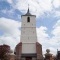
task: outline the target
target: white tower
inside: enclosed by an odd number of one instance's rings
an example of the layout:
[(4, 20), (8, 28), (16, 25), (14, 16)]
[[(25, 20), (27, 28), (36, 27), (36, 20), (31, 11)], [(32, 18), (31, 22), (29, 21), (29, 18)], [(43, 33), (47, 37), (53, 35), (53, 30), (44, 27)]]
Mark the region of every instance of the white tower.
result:
[(20, 43), (18, 44), (17, 45), (15, 49), (15, 53), (16, 51), (15, 55), (16, 53), (16, 60), (42, 60), (42, 48), (41, 43), (40, 45), (37, 41), (36, 27), (36, 16), (35, 15), (31, 15), (29, 12), (29, 8), (26, 14), (21, 16), (22, 21), (21, 28), (21, 34)]
[[(31, 15), (29, 12), (29, 8), (27, 12), (25, 15), (22, 15), (22, 19), (21, 32), (21, 39), (20, 39), (22, 43), (22, 53), (24, 54), (27, 53), (25, 54), (29, 53), (31, 54), (32, 53), (36, 53), (36, 44), (37, 40), (36, 27), (36, 16), (35, 15)], [(27, 50), (28, 50), (28, 51), (27, 52)]]

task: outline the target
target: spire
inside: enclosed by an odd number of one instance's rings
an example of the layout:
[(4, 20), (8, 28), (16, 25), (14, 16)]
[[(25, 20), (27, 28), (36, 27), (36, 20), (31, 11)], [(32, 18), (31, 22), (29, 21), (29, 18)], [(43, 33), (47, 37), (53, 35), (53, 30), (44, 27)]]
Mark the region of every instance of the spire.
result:
[(28, 6), (28, 11), (27, 11), (29, 14), (29, 8)]
[(24, 15), (31, 15), (30, 11), (29, 10), (29, 3), (28, 5), (28, 9), (26, 14)]

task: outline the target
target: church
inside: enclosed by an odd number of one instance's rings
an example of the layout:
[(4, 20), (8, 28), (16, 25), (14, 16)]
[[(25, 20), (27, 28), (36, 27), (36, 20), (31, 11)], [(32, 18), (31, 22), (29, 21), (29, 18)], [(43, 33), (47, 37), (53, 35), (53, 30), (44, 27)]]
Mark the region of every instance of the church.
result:
[(32, 15), (29, 11), (29, 9), (28, 7), (27, 13), (25, 15), (21, 15), (21, 23), (22, 21), (21, 28), (21, 37), (20, 35), (21, 39), (20, 37), (20, 43), (17, 44), (15, 48), (15, 60), (43, 60), (42, 50), (42, 46), (39, 42), (38, 44), (37, 38), (36, 25), (36, 15)]

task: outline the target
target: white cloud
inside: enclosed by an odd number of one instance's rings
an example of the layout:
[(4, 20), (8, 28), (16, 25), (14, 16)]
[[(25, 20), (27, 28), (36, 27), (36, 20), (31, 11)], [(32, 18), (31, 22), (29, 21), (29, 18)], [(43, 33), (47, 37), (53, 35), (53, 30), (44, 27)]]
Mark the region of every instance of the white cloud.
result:
[(56, 17), (60, 17), (60, 11), (56, 11), (55, 14)]
[(13, 0), (6, 0), (10, 3), (13, 3)]
[(26, 1), (22, 0), (17, 0), (19, 1), (16, 0), (17, 3), (15, 5), (16, 9), (18, 9), (24, 13), (25, 11), (25, 14), (28, 8), (28, 4), (29, 4), (30, 10), (30, 12), (38, 16), (41, 15), (46, 11), (51, 11), (52, 7), (51, 0), (38, 0), (40, 1), (34, 0), (24, 0)]
[(59, 51), (60, 45), (60, 21), (59, 19), (53, 27), (54, 28), (51, 33), (52, 34), (54, 35), (51, 37), (48, 36), (50, 35), (46, 33), (48, 29), (46, 27), (42, 26), (39, 28), (37, 28), (37, 30), (38, 42), (42, 44), (43, 52), (45, 55), (46, 49), (50, 49), (52, 54), (56, 55), (57, 51), (57, 48)]
[(58, 48), (60, 44), (60, 20), (58, 20), (56, 24), (55, 24), (53, 28), (54, 28), (52, 32), (53, 36), (54, 35), (51, 39), (52, 42), (51, 45), (52, 43), (57, 45)]
[(46, 33), (48, 29), (46, 27), (42, 26), (38, 28), (37, 29), (38, 42), (42, 45), (43, 54), (47, 53), (46, 52), (46, 49), (50, 49), (51, 53), (55, 55), (56, 53), (56, 48), (54, 48), (54, 47), (56, 43), (56, 42), (49, 39), (52, 39), (48, 36), (50, 35)]
[(53, 3), (53, 4), (55, 8), (59, 8), (60, 6), (60, 0), (54, 0)]
[(57, 48), (59, 51), (60, 45), (60, 20), (56, 21), (58, 22), (52, 27), (54, 28), (51, 33), (54, 35), (52, 36), (54, 37), (50, 38), (50, 40), (49, 44), (52, 45), (52, 46), (55, 50), (54, 50), (56, 54), (56, 52)]
[[(11, 3), (11, 5), (13, 7), (14, 11), (16, 9), (20, 10), (23, 13), (25, 14), (27, 12), (27, 9), (28, 9), (28, 4), (29, 4), (29, 9), (30, 9), (30, 12), (31, 14), (35, 14), (37, 17), (42, 16), (44, 14), (44, 12), (50, 12), (51, 13), (51, 12), (54, 12), (56, 14), (56, 16), (58, 16), (59, 18), (60, 15), (58, 10), (55, 10), (55, 8), (60, 8), (60, 0), (15, 0), (13, 1), (13, 0), (7, 0), (7, 2)], [(10, 11), (9, 12), (12, 12), (12, 10)], [(3, 12), (6, 12), (6, 11), (3, 11)], [(8, 12), (8, 11), (7, 12)], [(49, 13), (48, 13), (49, 14)], [(58, 15), (57, 15), (58, 14)]]
[(49, 39), (49, 35), (46, 33), (48, 29), (46, 27), (42, 26), (38, 28), (37, 29), (37, 34), (38, 42), (42, 45), (43, 53), (44, 55), (46, 53), (46, 49), (48, 49), (49, 45), (48, 46)]
[(13, 49), (18, 42), (19, 44), (20, 38), (20, 30), (19, 29), (21, 25), (21, 23), (17, 21), (5, 18), (0, 18), (0, 31), (1, 29), (3, 31), (3, 35), (0, 36), (0, 41), (1, 43), (0, 44), (5, 44), (3, 43), (10, 45), (12, 48)]
[(44, 39), (46, 39), (50, 36), (46, 33), (47, 29), (47, 28), (42, 26), (39, 28), (37, 28), (37, 32), (38, 40), (40, 43), (43, 43)]
[(15, 39), (11, 36), (0, 36), (0, 41), (1, 43), (0, 44), (6, 44), (10, 46), (12, 50), (13, 49), (14, 49), (17, 43), (16, 39)]
[(52, 31), (54, 35), (58, 37), (59, 35), (60, 37), (60, 20), (58, 20), (56, 24), (55, 24), (53, 28), (55, 29)]
[[(31, 13), (36, 15), (38, 17), (44, 14), (44, 12), (48, 12), (46, 11), (51, 12), (56, 10), (54, 10), (53, 6), (56, 7), (58, 7), (59, 9), (60, 4), (60, 0), (15, 0), (14, 4), (11, 4), (15, 6), (12, 6), (16, 9), (20, 10), (22, 13), (26, 13), (26, 12), (28, 8), (28, 3), (29, 5), (30, 11)], [(57, 12), (55, 12), (55, 13), (56, 13)]]

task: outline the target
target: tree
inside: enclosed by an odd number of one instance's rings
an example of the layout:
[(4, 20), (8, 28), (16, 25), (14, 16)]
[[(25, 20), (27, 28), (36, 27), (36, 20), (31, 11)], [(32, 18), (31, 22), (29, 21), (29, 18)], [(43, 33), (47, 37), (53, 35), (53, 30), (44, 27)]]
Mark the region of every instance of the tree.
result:
[(10, 51), (10, 46), (6, 45), (1, 45), (0, 48), (0, 60), (7, 60), (8, 58), (8, 54)]

